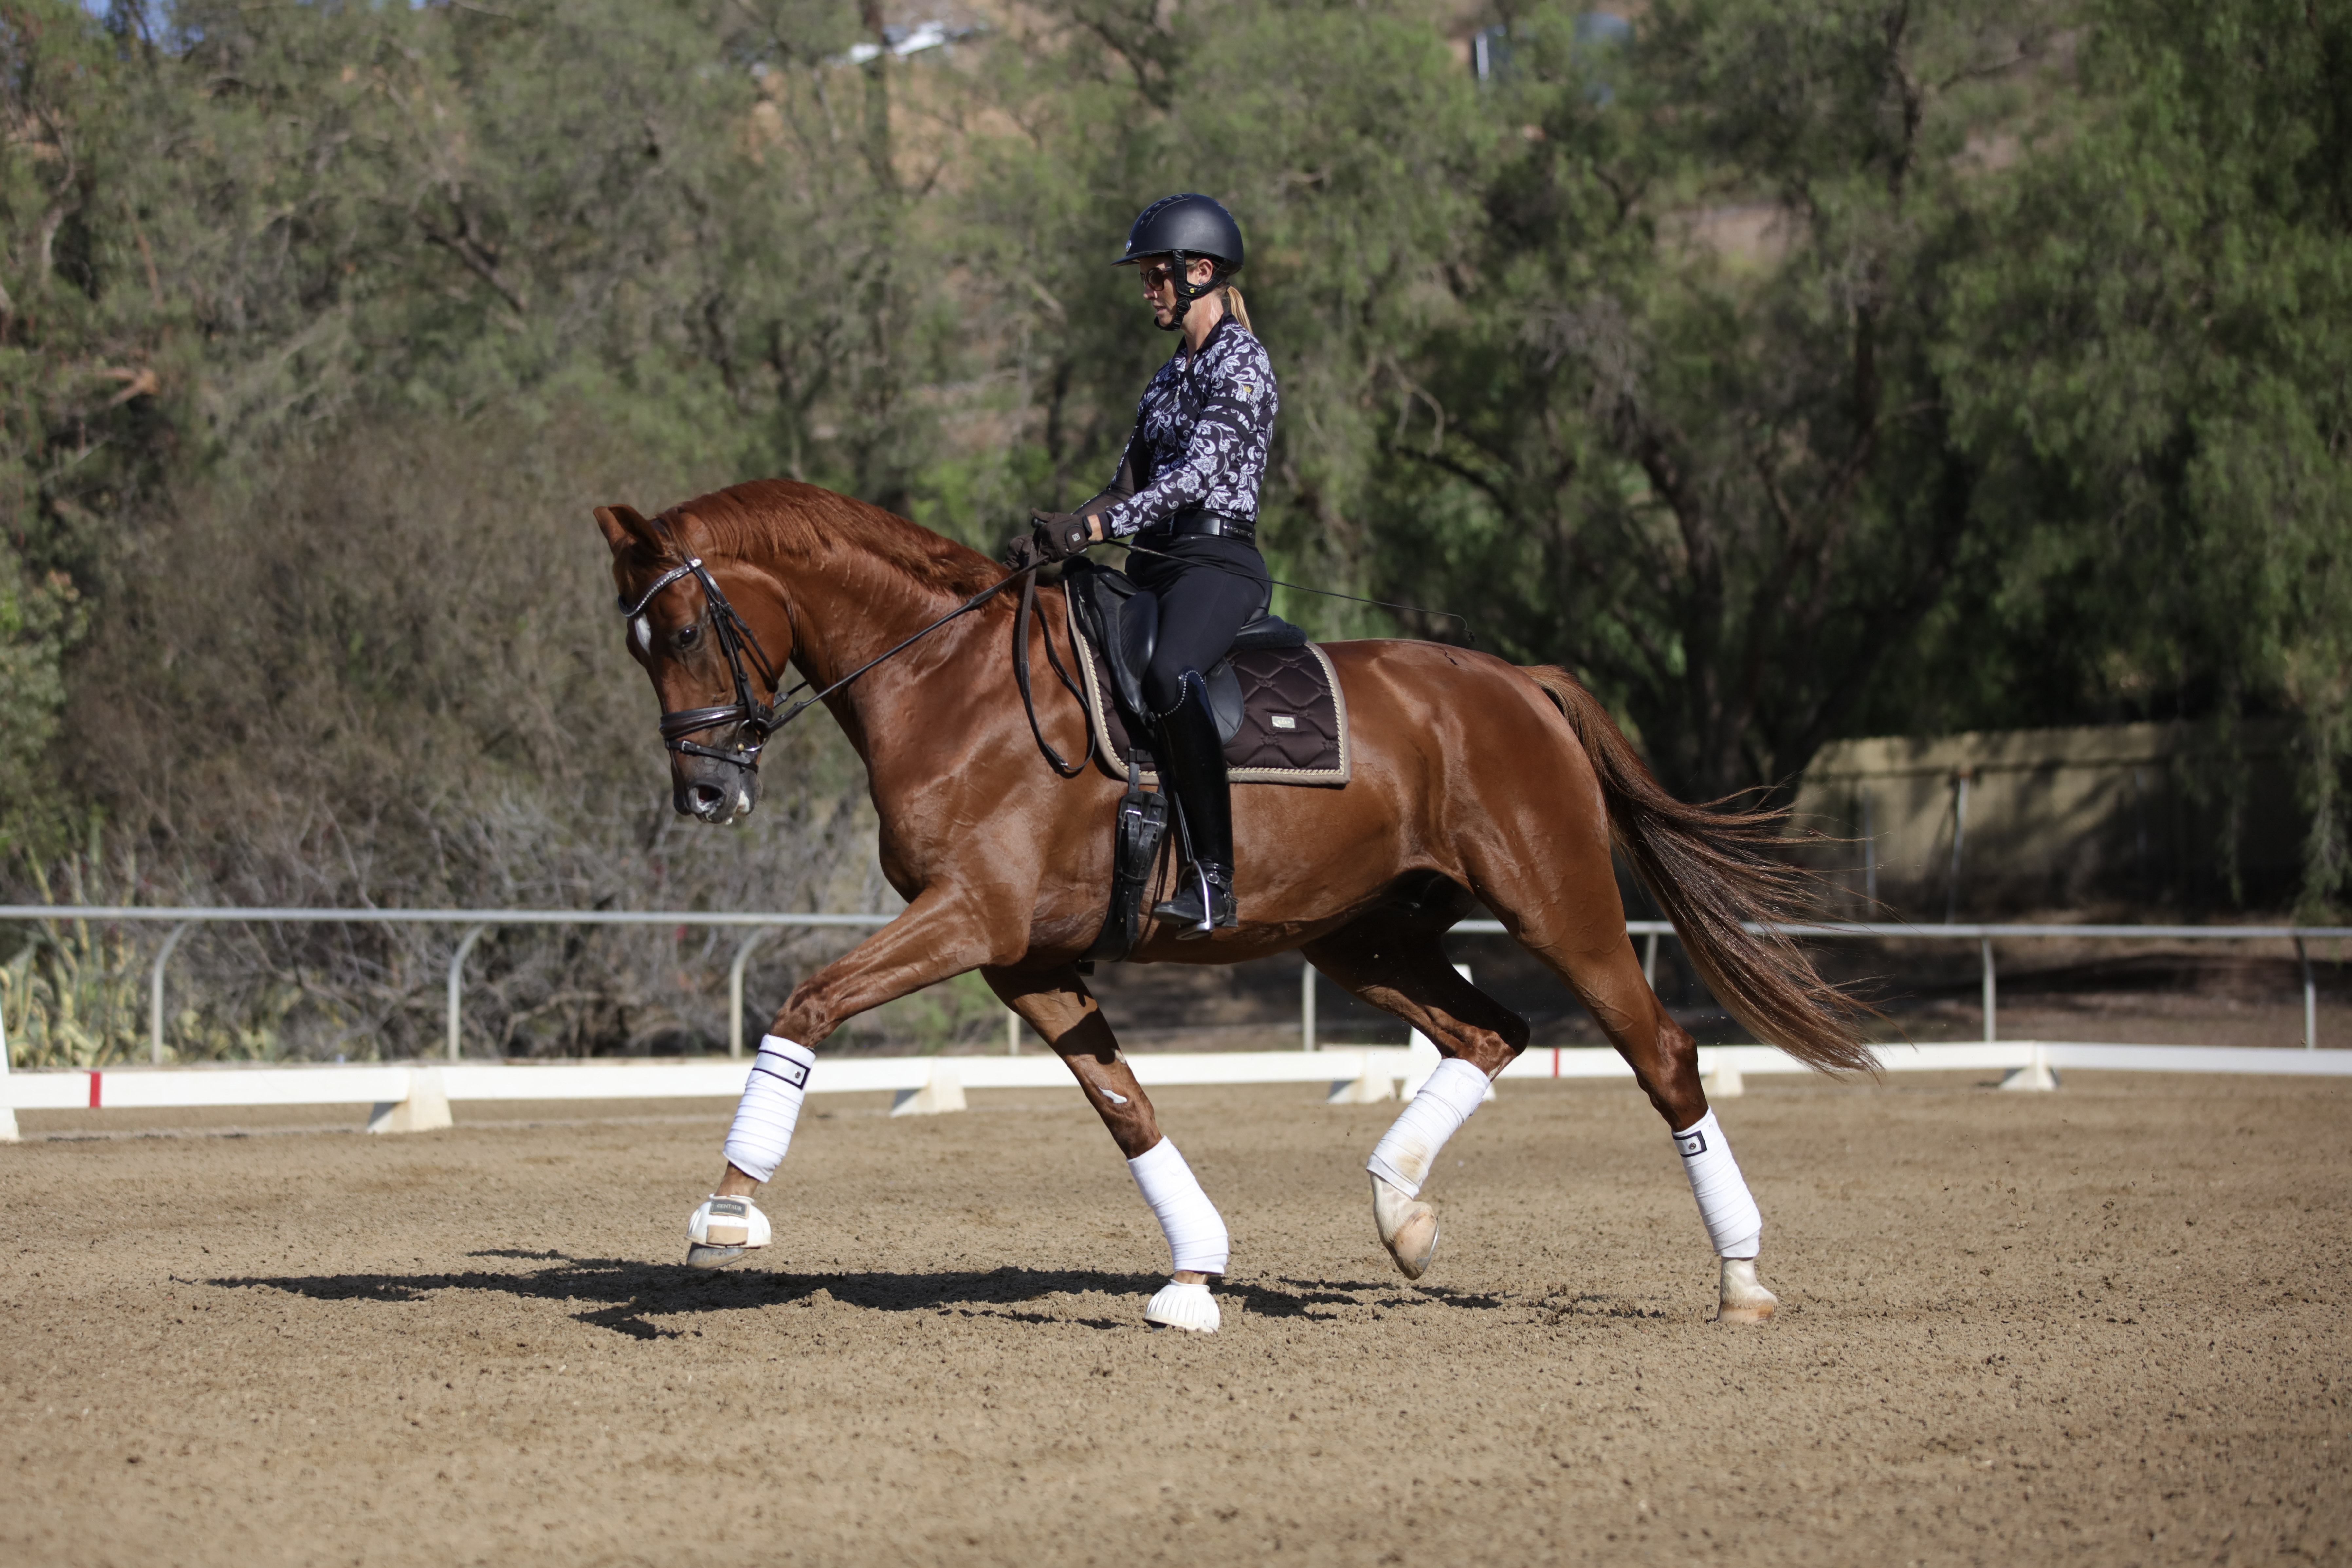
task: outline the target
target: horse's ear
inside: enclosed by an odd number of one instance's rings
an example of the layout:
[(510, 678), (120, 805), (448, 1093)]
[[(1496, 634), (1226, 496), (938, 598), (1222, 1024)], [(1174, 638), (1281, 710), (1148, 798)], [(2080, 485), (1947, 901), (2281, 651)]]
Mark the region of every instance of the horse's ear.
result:
[(652, 527), (646, 519), (630, 506), (617, 505), (595, 508), (593, 514), (612, 551), (618, 553), (637, 542), (652, 542)]

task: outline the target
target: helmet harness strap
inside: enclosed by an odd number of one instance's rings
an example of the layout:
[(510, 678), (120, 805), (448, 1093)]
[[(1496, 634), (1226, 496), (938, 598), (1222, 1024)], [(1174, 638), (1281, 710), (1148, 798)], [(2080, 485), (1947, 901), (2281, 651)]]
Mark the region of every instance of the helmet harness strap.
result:
[[(1192, 304), (1222, 286), (1223, 278), (1215, 268), (1216, 257), (1193, 257), (1182, 250), (1168, 252), (1171, 265), (1170, 277), (1178, 299), (1171, 325), (1180, 329)], [(1207, 283), (1195, 286), (1189, 279), (1190, 265), (1193, 259), (1209, 259), (1213, 264), (1213, 276)]]

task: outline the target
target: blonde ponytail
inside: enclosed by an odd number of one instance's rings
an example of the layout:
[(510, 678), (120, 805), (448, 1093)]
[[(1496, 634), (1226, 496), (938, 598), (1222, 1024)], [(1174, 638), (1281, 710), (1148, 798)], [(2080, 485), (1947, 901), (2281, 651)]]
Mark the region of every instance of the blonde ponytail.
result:
[(1223, 285), (1225, 310), (1236, 320), (1242, 328), (1255, 335), (1255, 331), (1238, 287), (1231, 283)]

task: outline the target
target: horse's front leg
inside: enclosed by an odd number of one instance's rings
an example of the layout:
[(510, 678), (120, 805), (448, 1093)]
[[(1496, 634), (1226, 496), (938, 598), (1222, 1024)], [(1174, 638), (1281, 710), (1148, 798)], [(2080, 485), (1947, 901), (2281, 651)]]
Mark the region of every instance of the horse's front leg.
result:
[(688, 1263), (698, 1268), (720, 1268), (770, 1241), (770, 1224), (751, 1199), (759, 1186), (770, 1180), (785, 1157), (816, 1061), (813, 1048), (849, 1017), (995, 959), (988, 932), (1021, 929), (1017, 910), (986, 909), (970, 893), (950, 898), (925, 892), (887, 926), (794, 989), (762, 1037), (725, 1143), (726, 1166), (709, 1198), (689, 1216)]
[(1158, 1326), (1213, 1332), (1219, 1324), (1219, 1310), (1206, 1285), (1209, 1277), (1224, 1273), (1229, 1258), (1229, 1237), (1221, 1216), (1176, 1147), (1160, 1132), (1152, 1106), (1122, 1055), (1106, 1017), (1073, 967), (1066, 965), (1037, 973), (983, 968), (982, 974), (1001, 999), (1046, 1040), (1073, 1072), (1123, 1155), (1143, 1197), (1161, 1225), (1171, 1252), (1171, 1280), (1146, 1305), (1145, 1321)]

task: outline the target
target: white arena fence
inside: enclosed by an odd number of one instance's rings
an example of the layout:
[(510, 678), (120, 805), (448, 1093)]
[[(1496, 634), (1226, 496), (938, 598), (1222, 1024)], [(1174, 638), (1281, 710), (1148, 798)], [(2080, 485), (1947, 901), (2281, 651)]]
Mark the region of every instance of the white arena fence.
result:
[[(2352, 938), (2352, 927), (1824, 923), (1781, 928), (1798, 938), (1975, 941), (1980, 952), (1985, 1038), (1978, 1043), (1877, 1046), (1885, 1070), (2001, 1071), (2005, 1089), (2054, 1089), (2056, 1069), (2352, 1076), (2352, 1052), (2316, 1050), (2316, 990), (2307, 944)], [(733, 1061), (469, 1063), (459, 1058), (464, 962), (479, 937), (495, 925), (728, 926), (748, 931), (730, 964), (730, 1057), (740, 1057), (744, 971), (760, 942), (781, 929), (880, 927), (895, 917), (882, 914), (424, 910), (415, 910), (0, 905), (0, 920), (160, 922), (173, 926), (151, 965), (151, 1047), (162, 1063), (164, 975), (173, 948), (190, 928), (209, 921), (441, 924), (457, 932), (448, 967), (446, 1063), (152, 1066), (10, 1072), (0, 1032), (0, 1141), (16, 1138), (16, 1110), (373, 1105), (369, 1131), (421, 1131), (450, 1125), (451, 1103), (730, 1098), (741, 1091), (743, 1067)], [(2302, 967), (2305, 1035), (2297, 1048), (2157, 1046), (1998, 1039), (1994, 942), (2041, 940), (2292, 942)], [(1316, 970), (1302, 963), (1301, 1051), (1150, 1053), (1129, 1058), (1143, 1085), (1325, 1083), (1335, 1104), (1409, 1096), (1439, 1059), (1435, 1047), (1416, 1033), (1407, 1047), (1322, 1045), (1315, 1030)], [(1057, 1089), (1071, 1080), (1056, 1058), (1017, 1056), (1018, 1021), (1009, 1016), (1007, 1057), (827, 1058), (813, 1079), (811, 1092), (893, 1092), (895, 1115), (963, 1110), (965, 1089)], [(1716, 1098), (1739, 1094), (1745, 1076), (1810, 1071), (1773, 1047), (1701, 1047), (1700, 1066)], [(1504, 1079), (1626, 1077), (1630, 1069), (1607, 1047), (1532, 1048), (1502, 1073)], [(1633, 921), (1626, 928), (1643, 942), (1643, 971), (1654, 977), (1659, 942), (1675, 935), (1668, 921)], [(1463, 934), (1507, 934), (1498, 921), (1468, 921), (1454, 928)]]

